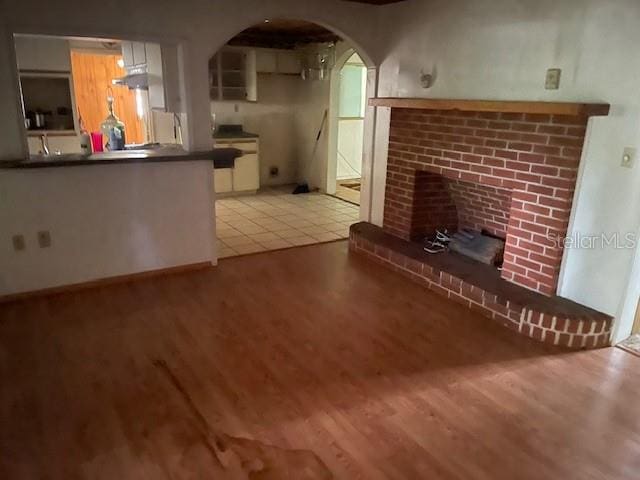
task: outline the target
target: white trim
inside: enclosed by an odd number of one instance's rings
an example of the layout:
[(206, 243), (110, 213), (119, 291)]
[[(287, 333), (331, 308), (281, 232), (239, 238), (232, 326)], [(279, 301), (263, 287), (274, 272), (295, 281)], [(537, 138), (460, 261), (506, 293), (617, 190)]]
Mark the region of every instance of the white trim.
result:
[(325, 183), (324, 188), (326, 193), (332, 195), (336, 193), (338, 142), (339, 110), (340, 82), (340, 77), (341, 69), (352, 56), (356, 52), (354, 48), (349, 48), (336, 59), (335, 63), (330, 75), (330, 92), (328, 122), (328, 135), (327, 158), (325, 164)]

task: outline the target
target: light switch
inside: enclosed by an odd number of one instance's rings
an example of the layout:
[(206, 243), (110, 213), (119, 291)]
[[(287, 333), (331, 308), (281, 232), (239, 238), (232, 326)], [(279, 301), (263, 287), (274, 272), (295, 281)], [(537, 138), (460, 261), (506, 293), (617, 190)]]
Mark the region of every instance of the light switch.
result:
[(627, 168), (633, 168), (635, 161), (636, 153), (636, 149), (631, 147), (626, 147), (623, 152), (621, 163), (621, 166)]
[(545, 82), (545, 89), (550, 90), (555, 90), (559, 89), (561, 73), (561, 69), (557, 68), (547, 69), (547, 72)]
[(24, 251), (26, 247), (25, 240), (23, 235), (17, 234), (19, 235), (14, 235), (12, 238), (13, 247), (15, 251), (19, 252), (20, 251)]
[(51, 239), (50, 232), (48, 231), (39, 231), (37, 234), (38, 239), (38, 243), (41, 249), (42, 248), (47, 248), (51, 246)]

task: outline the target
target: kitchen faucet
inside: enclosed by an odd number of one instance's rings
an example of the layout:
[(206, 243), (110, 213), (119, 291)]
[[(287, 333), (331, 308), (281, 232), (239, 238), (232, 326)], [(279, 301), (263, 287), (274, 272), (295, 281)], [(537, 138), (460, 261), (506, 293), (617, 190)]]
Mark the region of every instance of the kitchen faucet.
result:
[(42, 134), (40, 137), (42, 150), (45, 156), (50, 154), (48, 143), (48, 138), (46, 134)]

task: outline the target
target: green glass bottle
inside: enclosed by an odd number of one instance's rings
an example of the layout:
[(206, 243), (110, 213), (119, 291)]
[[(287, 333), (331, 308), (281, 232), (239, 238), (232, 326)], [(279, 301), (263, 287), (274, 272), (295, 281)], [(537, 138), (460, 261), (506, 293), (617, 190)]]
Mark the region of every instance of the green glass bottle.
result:
[(108, 94), (107, 99), (108, 115), (105, 120), (101, 124), (101, 131), (107, 139), (107, 149), (113, 151), (125, 149), (125, 126), (123, 122), (118, 119), (114, 112), (113, 104), (114, 102), (114, 97)]

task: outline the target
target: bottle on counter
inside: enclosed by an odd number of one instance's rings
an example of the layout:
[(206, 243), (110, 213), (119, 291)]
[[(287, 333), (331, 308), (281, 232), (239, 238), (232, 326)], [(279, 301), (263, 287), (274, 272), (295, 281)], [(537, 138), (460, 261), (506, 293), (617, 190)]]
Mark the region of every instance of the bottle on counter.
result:
[(125, 149), (125, 126), (123, 122), (119, 120), (117, 116), (115, 115), (113, 106), (114, 100), (112, 92), (107, 97), (107, 101), (108, 115), (101, 125), (101, 130), (103, 134), (107, 139), (107, 149), (113, 151)]
[(80, 149), (82, 154), (89, 155), (92, 153), (92, 143), (90, 134), (88, 133), (86, 129), (81, 115), (78, 112), (78, 117), (80, 128)]

